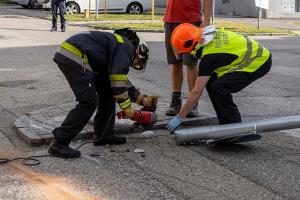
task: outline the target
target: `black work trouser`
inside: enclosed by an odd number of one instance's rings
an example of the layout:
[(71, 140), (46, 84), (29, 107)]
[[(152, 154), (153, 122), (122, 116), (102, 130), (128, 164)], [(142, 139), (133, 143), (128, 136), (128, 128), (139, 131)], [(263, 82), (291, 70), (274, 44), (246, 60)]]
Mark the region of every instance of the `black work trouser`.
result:
[(95, 75), (95, 80), (96, 88), (98, 96), (98, 105), (96, 114), (94, 120), (94, 136), (96, 140), (98, 140), (105, 136), (108, 136), (113, 134), (113, 130), (115, 125), (116, 103), (112, 90), (110, 83), (109, 76), (107, 75)]
[[(97, 112), (94, 121), (94, 133), (97, 138), (105, 136), (113, 134), (115, 119), (115, 101), (113, 98), (112, 92), (108, 78), (108, 77), (102, 80), (95, 80), (94, 75), (90, 70), (86, 70), (83, 74), (81, 70), (81, 66), (73, 63), (69, 65), (58, 64), (58, 68), (62, 71), (68, 82), (78, 102), (78, 104), (70, 111), (60, 127), (54, 129), (52, 133), (57, 141), (62, 144), (68, 145), (85, 126), (93, 114), (98, 104)], [(97, 87), (95, 84), (96, 81)]]
[(256, 80), (260, 78), (266, 74), (270, 70), (272, 63), (271, 54), (270, 57), (259, 69), (252, 73), (242, 72), (234, 72), (226, 74), (219, 78), (218, 79), (216, 73), (210, 78), (207, 84), (206, 89), (209, 95), (211, 101), (215, 110), (220, 124), (238, 123), (241, 122), (241, 116), (237, 106), (233, 100), (232, 93), (236, 93), (238, 92)]
[(66, 21), (64, 16), (66, 7), (65, 4), (65, 0), (52, 0), (51, 6), (52, 16), (52, 28), (57, 28), (57, 13), (59, 8), (60, 13), (59, 11), (60, 16), (61, 28), (63, 28), (65, 27), (65, 23)]

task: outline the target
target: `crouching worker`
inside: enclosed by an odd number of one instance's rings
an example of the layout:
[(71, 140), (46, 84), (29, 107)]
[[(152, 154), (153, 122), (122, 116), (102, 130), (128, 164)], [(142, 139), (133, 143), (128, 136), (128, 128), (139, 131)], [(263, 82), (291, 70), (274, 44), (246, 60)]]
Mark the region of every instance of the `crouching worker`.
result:
[(232, 93), (238, 92), (249, 85), (256, 80), (267, 74), (271, 67), (272, 61), (270, 52), (264, 47), (250, 37), (237, 34), (233, 32), (221, 30), (216, 31), (214, 26), (209, 26), (203, 29), (189, 24), (180, 24), (174, 31), (171, 38), (171, 43), (176, 54), (188, 52), (201, 59), (199, 66), (199, 73), (194, 87), (187, 100), (177, 116), (170, 121), (167, 127), (170, 133), (173, 133), (181, 123), (182, 119), (193, 109), (202, 95), (204, 88), (206, 88), (220, 124), (238, 123), (242, 120), (237, 106), (233, 100)]
[(84, 32), (74, 35), (61, 44), (54, 56), (54, 60), (64, 75), (76, 97), (78, 104), (68, 114), (66, 118), (60, 127), (54, 129), (53, 133), (54, 137), (48, 150), (50, 154), (65, 158), (75, 158), (81, 155), (80, 151), (74, 149), (68, 146), (75, 137), (86, 125), (97, 107), (97, 111), (94, 120), (94, 137), (93, 144), (96, 146), (100, 145), (113, 144), (117, 145), (126, 143), (126, 137), (120, 137), (112, 135), (115, 123), (116, 101), (125, 114), (124, 118), (131, 119), (134, 112), (131, 106), (131, 102), (135, 102), (147, 109), (156, 110), (157, 97), (149, 96), (140, 94), (139, 90), (134, 87), (128, 79), (127, 75), (130, 67), (137, 70), (145, 70), (148, 58), (149, 50), (145, 42), (141, 41), (135, 32), (129, 29), (118, 29), (114, 33), (95, 31)]

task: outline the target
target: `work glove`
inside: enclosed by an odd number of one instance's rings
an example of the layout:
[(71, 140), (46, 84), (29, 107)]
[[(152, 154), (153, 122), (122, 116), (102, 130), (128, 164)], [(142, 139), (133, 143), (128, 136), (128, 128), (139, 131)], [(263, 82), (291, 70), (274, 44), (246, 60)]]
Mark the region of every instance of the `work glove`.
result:
[(142, 110), (144, 111), (148, 111), (155, 112), (157, 107), (158, 96), (151, 96), (143, 95), (139, 95), (136, 102), (138, 103), (136, 104), (143, 106)]
[(166, 128), (167, 128), (167, 130), (171, 133), (169, 134), (174, 134), (174, 131), (179, 127), (182, 122), (181, 118), (177, 115), (175, 115), (177, 116), (173, 118), (169, 123)]
[(134, 111), (130, 105), (129, 107), (128, 107), (123, 110), (124, 114), (122, 117), (122, 118), (127, 119), (131, 119), (133, 117), (134, 113)]

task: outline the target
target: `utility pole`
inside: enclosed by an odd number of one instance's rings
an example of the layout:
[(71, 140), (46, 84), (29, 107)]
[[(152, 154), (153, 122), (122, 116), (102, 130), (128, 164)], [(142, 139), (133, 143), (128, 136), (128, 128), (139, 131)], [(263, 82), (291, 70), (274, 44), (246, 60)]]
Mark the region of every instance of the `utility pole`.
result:
[(95, 18), (98, 19), (98, 0), (95, 0)]
[(212, 0), (212, 24), (214, 24), (215, 12), (215, 0)]
[(106, 17), (107, 13), (107, 0), (104, 1), (105, 17)]
[(89, 19), (91, 15), (91, 0), (89, 0)]
[(258, 8), (258, 23), (257, 28), (260, 29), (261, 20), (262, 16), (262, 9), (269, 9), (269, 0), (255, 0), (255, 4)]
[(155, 2), (156, 1), (152, 0), (152, 25), (154, 22), (154, 17), (155, 11), (154, 13)]
[(260, 6), (258, 9), (258, 23), (257, 28), (260, 29), (260, 26), (262, 14), (262, 9)]

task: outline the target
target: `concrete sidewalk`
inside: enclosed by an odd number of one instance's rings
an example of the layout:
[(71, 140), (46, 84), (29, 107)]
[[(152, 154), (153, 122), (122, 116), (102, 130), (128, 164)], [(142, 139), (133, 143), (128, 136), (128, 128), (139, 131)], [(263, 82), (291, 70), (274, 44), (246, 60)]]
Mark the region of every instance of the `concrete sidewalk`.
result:
[(10, 152), (15, 150), (16, 149), (15, 147), (4, 134), (0, 131), (0, 155), (2, 151), (3, 152)]

